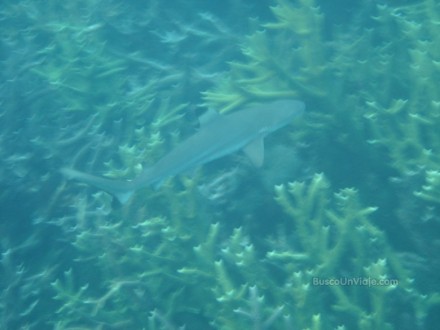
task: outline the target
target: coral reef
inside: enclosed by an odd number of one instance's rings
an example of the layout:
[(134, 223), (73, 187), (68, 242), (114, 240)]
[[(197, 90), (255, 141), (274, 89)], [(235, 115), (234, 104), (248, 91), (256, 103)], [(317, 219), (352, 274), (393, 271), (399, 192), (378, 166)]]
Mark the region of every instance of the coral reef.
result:
[[(271, 6), (231, 0), (227, 16), (218, 6), (201, 0), (175, 1), (175, 8), (168, 8), (159, 1), (128, 3), (109, 0), (78, 1), (71, 3), (53, 1), (5, 0), (0, 6), (1, 71), (0, 173), (2, 177), (0, 196), (1, 222), (0, 327), (6, 329), (348, 329), (434, 329), (440, 304), (438, 246), (440, 187), (438, 90), (440, 5), (433, 0), (391, 5), (366, 2), (355, 6), (349, 17), (335, 23), (324, 2), (312, 0), (274, 0)], [(305, 118), (293, 128), (273, 137), (269, 142), (280, 146), (285, 162), (254, 174), (246, 164), (232, 167), (228, 159), (164, 183), (159, 190), (144, 190), (124, 206), (115, 205), (110, 195), (84, 186), (64, 182), (56, 172), (64, 165), (110, 177), (131, 178), (194, 130), (201, 105), (227, 112), (253, 102), (293, 97), (305, 100), (308, 109)]]

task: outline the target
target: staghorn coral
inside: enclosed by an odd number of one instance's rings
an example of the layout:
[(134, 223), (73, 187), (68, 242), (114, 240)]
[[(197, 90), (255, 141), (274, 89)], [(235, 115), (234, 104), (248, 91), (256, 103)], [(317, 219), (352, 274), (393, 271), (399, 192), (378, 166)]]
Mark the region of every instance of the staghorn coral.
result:
[[(220, 223), (200, 227), (199, 216), (146, 218), (132, 216), (126, 219), (145, 219), (144, 221), (109, 223), (104, 218), (92, 228), (78, 232), (75, 244), (82, 256), (77, 261), (76, 270), (84, 274), (73, 277), (70, 270), (63, 280), (54, 281), (53, 286), (62, 305), (58, 312), (60, 319), (58, 326), (79, 326), (93, 323), (110, 326), (125, 320), (119, 327), (132, 327), (152, 321), (152, 315), (161, 315), (158, 322), (171, 329), (173, 324), (218, 329), (232, 329), (243, 327), (257, 329), (285, 329), (298, 328), (329, 329), (338, 327), (369, 329), (390, 328), (398, 324), (398, 315), (409, 307), (414, 313), (411, 323), (416, 327), (423, 327), (427, 311), (440, 300), (437, 294), (421, 295), (414, 287), (412, 276), (395, 254), (382, 231), (372, 224), (370, 216), (377, 210), (373, 207), (361, 207), (358, 194), (354, 189), (344, 189), (334, 194), (327, 180), (322, 174), (316, 174), (310, 183), (298, 182), (276, 187), (276, 200), (286, 213), (282, 233), (272, 237), (263, 244), (247, 234), (247, 228), (237, 228), (225, 239)], [(81, 288), (71, 291), (75, 279), (83, 278)], [(396, 307), (397, 300), (406, 307), (402, 310)], [(181, 202), (178, 207), (183, 211), (187, 203)], [(348, 284), (337, 284), (337, 281), (353, 281)], [(84, 269), (95, 269), (87, 274)], [(379, 285), (373, 281), (385, 281)]]
[(426, 184), (422, 186), (422, 190), (414, 192), (415, 196), (416, 196), (431, 203), (440, 204), (440, 172), (434, 170), (430, 170), (426, 172)]
[(231, 63), (230, 80), (223, 81), (205, 94), (206, 104), (228, 110), (250, 99), (276, 96), (280, 93), (299, 93), (308, 105), (309, 113), (304, 122), (305, 128), (291, 134), (292, 144), (299, 140), (307, 144), (310, 155), (310, 166), (316, 171), (323, 171), (334, 187), (355, 186), (363, 200), (379, 207), (371, 218), (386, 232), (392, 243), (420, 258), (430, 262), (430, 267), (411, 265), (421, 271), (415, 272), (417, 285), (431, 291), (435, 286), (439, 265), (431, 251), (438, 249), (438, 240), (431, 234), (438, 231), (438, 174), (439, 170), (438, 107), (438, 26), (440, 7), (435, 1), (427, 0), (400, 6), (396, 5), (366, 3), (358, 8), (358, 14), (338, 27), (325, 17), (315, 1), (300, 1), (293, 3), (278, 0), (272, 8), (276, 20), (262, 25), (265, 29), (250, 35), (243, 47), (245, 60)]
[[(180, 14), (153, 1), (138, 6), (110, 0), (78, 1), (72, 4), (49, 1), (5, 1), (0, 3), (0, 19), (3, 25), (0, 32), (1, 64), (0, 103), (2, 107), (0, 115), (0, 155), (4, 161), (0, 164), (1, 184), (0, 200), (2, 241), (1, 298), (1, 328), (47, 328), (53, 311), (61, 308), (60, 301), (52, 299), (54, 289), (49, 283), (62, 285), (66, 269), (72, 269), (75, 285), (86, 286), (77, 275), (82, 272), (73, 261), (79, 248), (71, 245), (77, 234), (88, 232), (93, 223), (99, 223), (103, 218), (114, 219), (109, 197), (101, 194), (90, 195), (59, 182), (58, 169), (65, 164), (76, 165), (86, 170), (128, 177), (139, 171), (145, 159), (153, 159), (180, 138), (178, 133), (193, 129), (175, 122), (186, 115), (190, 121), (194, 116), (191, 110), (198, 101), (198, 85), (209, 86), (226, 58), (237, 51), (225, 44), (227, 40), (238, 38), (213, 15), (185, 11), (191, 18), (189, 23), (181, 22)], [(177, 29), (186, 34), (194, 48), (189, 49), (184, 41), (175, 40), (165, 45), (160, 37), (168, 29)], [(120, 217), (138, 218), (144, 199), (133, 204), (133, 210)], [(223, 58), (208, 57), (202, 49), (214, 50), (222, 47)], [(162, 198), (152, 213), (171, 204)], [(59, 328), (65, 329), (70, 320), (58, 320)], [(175, 190), (170, 187), (162, 192), (174, 197)], [(180, 216), (196, 211), (188, 207)], [(81, 310), (77, 303), (67, 305), (73, 309)], [(183, 191), (179, 196), (183, 200), (189, 200)], [(155, 197), (158, 193), (152, 192), (145, 197)], [(90, 320), (89, 327), (98, 324)]]
[[(438, 170), (438, 135), (435, 128), (438, 124), (438, 90), (434, 86), (438, 76), (438, 34), (436, 28), (440, 13), (439, 5), (430, 0), (399, 7), (393, 7), (383, 4), (372, 7), (366, 4), (362, 13), (367, 27), (357, 26), (355, 21), (343, 31), (332, 26), (326, 36), (324, 29), (324, 17), (316, 2), (308, 0), (299, 1), (295, 4), (280, 0), (271, 8), (275, 17), (275, 22), (263, 24), (264, 29), (249, 35), (243, 47), (244, 60), (231, 62), (230, 77), (219, 82), (218, 86), (204, 94), (206, 103), (226, 111), (255, 98), (260, 99), (299, 94), (306, 99), (312, 112), (307, 125), (320, 130), (308, 132), (307, 141), (312, 140), (317, 153), (326, 150), (335, 150), (330, 159), (338, 156), (337, 151), (353, 154), (352, 158), (369, 159), (371, 164), (378, 163), (387, 171), (387, 165), (404, 177), (415, 171), (425, 171)], [(331, 164), (321, 163), (321, 169), (330, 174), (335, 171)]]
[[(430, 0), (403, 7), (364, 4), (360, 17), (347, 22), (340, 28), (331, 25), (316, 1), (274, 1), (271, 22), (261, 24), (242, 44), (242, 57), (229, 47), (239, 41), (226, 25), (206, 11), (192, 16), (184, 10), (186, 2), (177, 2), (192, 23), (185, 22), (153, 1), (127, 18), (127, 4), (99, 0), (69, 4), (26, 1), (5, 1), (1, 14), (12, 20), (0, 33), (6, 51), (2, 90), (20, 103), (4, 103), (0, 153), (6, 161), (1, 170), (7, 187), (47, 196), (47, 202), (35, 206), (33, 218), (41, 258), (34, 258), (35, 246), (2, 240), (2, 324), (3, 328), (173, 329), (183, 327), (194, 329), (270, 329), (428, 328), (433, 308), (439, 304), (434, 267), (418, 272), (391, 240), (403, 235), (402, 240), (418, 243), (417, 248), (410, 244), (404, 250), (432, 261), (432, 239), (420, 232), (420, 209), (428, 226), (435, 221), (438, 195), (437, 92), (433, 83), (436, 79), (438, 4)], [(65, 162), (113, 177), (133, 177), (147, 162), (153, 161), (186, 133), (202, 88), (206, 105), (226, 112), (252, 101), (295, 96), (307, 101), (309, 113), (303, 124), (282, 138), (288, 147), (301, 141), (309, 156), (309, 172), (324, 171), (307, 180), (281, 184), (275, 187), (276, 207), (270, 193), (261, 199), (234, 194), (234, 210), (212, 213), (198, 193), (198, 185), (212, 173), (208, 171), (166, 182), (160, 191), (146, 191), (124, 208), (112, 208), (109, 196), (62, 183), (55, 190), (49, 172)], [(399, 285), (375, 286), (360, 281), (364, 279), (399, 280)], [(351, 286), (320, 284), (320, 280), (339, 280), (348, 278), (359, 281)], [(399, 236), (390, 224), (407, 220)], [(20, 108), (26, 109), (25, 121), (12, 115)], [(228, 73), (222, 72), (227, 59), (234, 58)], [(41, 154), (45, 166), (34, 166)], [(29, 255), (14, 252), (22, 245)], [(242, 191), (257, 189), (254, 181)], [(427, 280), (421, 289), (420, 272)], [(48, 236), (58, 243), (45, 244)], [(65, 14), (61, 24), (56, 12)], [(249, 207), (262, 201), (263, 208)], [(1, 218), (13, 218), (12, 212)]]
[[(289, 264), (293, 274), (286, 274), (294, 295), (299, 320), (302, 316), (310, 317), (314, 314), (324, 315), (329, 303), (337, 318), (347, 320), (346, 326), (368, 329), (381, 328), (385, 329), (392, 326), (390, 322), (397, 310), (386, 308), (398, 295), (405, 296), (406, 304), (414, 304), (414, 309), (427, 308), (424, 303), (426, 297), (414, 291), (412, 278), (390, 247), (383, 232), (371, 223), (370, 215), (376, 211), (375, 207), (362, 208), (359, 203), (357, 190), (346, 188), (330, 196), (330, 186), (323, 174), (316, 174), (308, 185), (301, 182), (276, 187), (277, 201), (289, 215), (294, 222), (295, 230), (294, 238), (268, 253), (268, 258), (274, 262)], [(350, 279), (395, 280), (391, 285), (369, 287), (369, 283), (334, 285), (328, 279), (344, 280)], [(328, 300), (324, 306), (322, 301), (324, 295)], [(307, 271), (294, 272), (295, 269), (307, 269)], [(414, 320), (417, 324), (424, 319)], [(314, 305), (316, 309), (309, 308)], [(433, 300), (437, 299), (433, 294)], [(288, 242), (292, 242), (290, 247)]]

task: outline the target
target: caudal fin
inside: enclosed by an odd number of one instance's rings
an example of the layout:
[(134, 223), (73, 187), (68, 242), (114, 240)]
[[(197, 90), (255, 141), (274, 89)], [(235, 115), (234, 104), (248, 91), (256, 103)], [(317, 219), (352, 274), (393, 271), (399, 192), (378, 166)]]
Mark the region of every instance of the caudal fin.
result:
[(135, 190), (133, 186), (132, 182), (108, 179), (92, 175), (85, 173), (69, 168), (62, 168), (60, 171), (67, 179), (80, 181), (81, 182), (94, 186), (111, 194), (117, 198), (121, 204), (125, 204), (131, 197)]

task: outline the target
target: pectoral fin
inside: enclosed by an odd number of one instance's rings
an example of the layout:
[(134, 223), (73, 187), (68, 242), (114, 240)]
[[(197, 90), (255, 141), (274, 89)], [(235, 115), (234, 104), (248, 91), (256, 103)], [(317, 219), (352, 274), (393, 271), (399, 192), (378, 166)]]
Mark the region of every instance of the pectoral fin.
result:
[(250, 160), (254, 166), (259, 167), (263, 166), (264, 158), (264, 145), (263, 138), (259, 138), (246, 145), (243, 150), (246, 155)]

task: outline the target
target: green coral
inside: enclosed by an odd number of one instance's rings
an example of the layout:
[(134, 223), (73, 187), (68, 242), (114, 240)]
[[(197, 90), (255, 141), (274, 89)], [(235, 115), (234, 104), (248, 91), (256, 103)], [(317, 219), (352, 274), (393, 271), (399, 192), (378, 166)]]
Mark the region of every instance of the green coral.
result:
[[(150, 324), (151, 328), (170, 328), (185, 324), (220, 329), (255, 328), (298, 329), (390, 329), (395, 327), (395, 304), (398, 299), (413, 312), (413, 324), (422, 326), (431, 307), (439, 302), (437, 293), (421, 294), (414, 284), (414, 276), (394, 250), (383, 231), (374, 222), (381, 214), (381, 208), (364, 206), (364, 199), (374, 200), (369, 196), (367, 183), (349, 179), (351, 183), (360, 187), (334, 190), (338, 176), (333, 164), (335, 153), (327, 151), (318, 159), (323, 162), (317, 167), (329, 174), (315, 174), (309, 182), (294, 182), (275, 186), (275, 200), (286, 213), (280, 220), (280, 231), (261, 242), (250, 235), (249, 228), (238, 226), (229, 234), (222, 223), (227, 220), (220, 215), (213, 217), (201, 210), (197, 197), (197, 178), (167, 182), (160, 193), (149, 194), (150, 207), (142, 207), (144, 197), (137, 197), (129, 209), (113, 215), (125, 219), (114, 226), (98, 222), (94, 229), (78, 233), (75, 245), (86, 257), (91, 249), (106, 251), (91, 258), (106, 280), (97, 285), (101, 295), (86, 299), (97, 324), (130, 319), (136, 324)], [(312, 100), (306, 125), (291, 139), (309, 141), (316, 155), (325, 150), (348, 150), (366, 161), (377, 161), (384, 152), (389, 163), (378, 164), (385, 169), (391, 168), (404, 178), (409, 170), (428, 168), (426, 184), (414, 194), (427, 202), (437, 202), (437, 145), (435, 132), (437, 91), (425, 83), (434, 79), (432, 54), (435, 41), (422, 42), (420, 34), (430, 35), (436, 30), (429, 26), (423, 28), (416, 23), (427, 16), (430, 9), (439, 9), (431, 2), (400, 8), (378, 5), (370, 10), (375, 29), (364, 29), (357, 36), (334, 31), (342, 43), (324, 38), (324, 16), (314, 1), (299, 1), (296, 5), (280, 0), (272, 8), (275, 20), (248, 37), (243, 47), (244, 61), (231, 61), (229, 74), (214, 88), (204, 93), (206, 104), (225, 112), (255, 100), (296, 97)], [(120, 148), (122, 158), (131, 161), (123, 166), (132, 168), (149, 154), (136, 149), (146, 134), (139, 130), (139, 139)], [(159, 149), (151, 148), (152, 153), (161, 149), (160, 129), (148, 132)], [(392, 52), (403, 51), (409, 43), (413, 46), (403, 57), (391, 57)], [(415, 84), (409, 87), (402, 83), (402, 75)], [(71, 316), (63, 309), (61, 319), (67, 319)], [(404, 72), (393, 73), (393, 68), (407, 68)], [(136, 301), (149, 302), (149, 310)], [(57, 291), (66, 291), (58, 285), (53, 285)], [(423, 106), (424, 99), (434, 100)], [(156, 120), (167, 122), (163, 115)], [(210, 217), (212, 222), (200, 225)], [(347, 280), (351, 285), (337, 284)], [(394, 42), (395, 32), (401, 35)], [(161, 211), (166, 204), (169, 212)], [(181, 110), (177, 107), (172, 116)]]
[[(230, 76), (218, 84), (217, 88), (204, 93), (205, 99), (208, 104), (225, 111), (235, 108), (249, 101), (283, 98), (291, 98), (303, 96), (306, 90), (318, 95), (326, 92), (320, 84), (325, 65), (325, 52), (321, 50), (322, 36), (322, 22), (323, 16), (313, 1), (303, 0), (295, 6), (290, 5), (288, 1), (279, 1), (272, 9), (277, 21), (273, 23), (262, 24), (263, 29), (249, 35), (242, 49), (243, 55), (247, 56), (245, 61), (235, 61), (231, 62)], [(320, 51), (315, 50), (320, 46)]]
[[(110, 197), (104, 193), (74, 192), (64, 183), (51, 195), (42, 217), (62, 231), (63, 238), (71, 242), (70, 263), (57, 258), (61, 270), (40, 282), (20, 274), (29, 283), (45, 283), (44, 294), (53, 296), (55, 314), (39, 323), (59, 329), (94, 328), (172, 329), (185, 326), (192, 329), (389, 329), (401, 327), (403, 316), (408, 316), (410, 326), (421, 329), (440, 300), (438, 293), (420, 288), (416, 266), (406, 263), (395, 244), (389, 223), (402, 221), (400, 206), (412, 202), (421, 210), (437, 210), (440, 199), (439, 139), (438, 134), (440, 101), (437, 87), (439, 60), (439, 4), (430, 0), (400, 7), (370, 3), (361, 6), (369, 28), (354, 20), (325, 32), (330, 25), (315, 0), (290, 1), (276, 0), (271, 8), (273, 19), (248, 36), (242, 46), (243, 60), (230, 61), (230, 70), (211, 88), (203, 92), (205, 105), (226, 112), (253, 102), (282, 98), (298, 98), (306, 101), (308, 110), (302, 123), (283, 138), (292, 145), (302, 143), (307, 147), (312, 175), (307, 179), (277, 185), (264, 202), (272, 218), (268, 219), (253, 210), (240, 211), (247, 199), (235, 195), (237, 207), (230, 212), (214, 212), (201, 197), (198, 186), (208, 171), (166, 181), (158, 191), (146, 190), (139, 193), (124, 207), (112, 208)], [(45, 9), (32, 9), (29, 1), (8, 4), (11, 11), (25, 14), (35, 30), (47, 36), (37, 52), (46, 59), (27, 72), (54, 93), (37, 101), (38, 109), (51, 104), (49, 118), (77, 133), (72, 137), (63, 135), (50, 145), (48, 136), (43, 135), (32, 142), (51, 151), (84, 144), (68, 162), (103, 170), (108, 177), (133, 177), (181, 140), (186, 131), (184, 116), (190, 114), (188, 101), (167, 79), (174, 82), (175, 76), (159, 77), (151, 67), (160, 65), (143, 58), (138, 51), (123, 55), (103, 42), (103, 27), (72, 15), (59, 23), (57, 17), (45, 16)], [(35, 299), (22, 315), (48, 314)], [(132, 73), (133, 62), (148, 66), (142, 72)], [(398, 191), (391, 182), (405, 182), (406, 190)], [(96, 152), (87, 164), (95, 144), (103, 148), (102, 155)], [(115, 7), (108, 6), (108, 18), (117, 16)], [(138, 83), (139, 75), (151, 75), (147, 83)], [(115, 141), (110, 142), (103, 132), (114, 132)], [(115, 144), (119, 146), (116, 158), (110, 151)], [(95, 117), (84, 119), (82, 114), (96, 112)], [(101, 2), (94, 1), (84, 8), (92, 9)], [(258, 231), (251, 227), (252, 222), (262, 224)], [(13, 252), (2, 253), (2, 262)], [(15, 31), (2, 30), (2, 37)], [(73, 126), (65, 115), (75, 119)]]
[(416, 196), (428, 202), (436, 204), (436, 205), (440, 203), (440, 172), (433, 170), (427, 170), (426, 173), (426, 184), (422, 186), (421, 191), (414, 192), (415, 196)]
[[(327, 307), (322, 305), (322, 297), (326, 296), (336, 314), (341, 313), (345, 315), (342, 319), (352, 319), (350, 324), (346, 324), (350, 329), (355, 323), (358, 328), (367, 329), (386, 329), (391, 327), (390, 321), (394, 311), (387, 308), (393, 299), (393, 291), (398, 290), (404, 292), (411, 287), (412, 280), (409, 274), (395, 257), (382, 231), (373, 225), (369, 216), (376, 211), (375, 207), (361, 207), (358, 194), (354, 189), (343, 189), (331, 196), (331, 190), (328, 182), (322, 174), (316, 174), (309, 185), (299, 182), (276, 187), (276, 199), (294, 222), (296, 236), (290, 241), (295, 242), (295, 246), (282, 246), (268, 253), (269, 259), (282, 264), (290, 264), (289, 268), (308, 270), (293, 273), (290, 280), (299, 318), (304, 317), (309, 318), (316, 314), (325, 315)], [(371, 288), (362, 283), (347, 285), (335, 285), (325, 281), (331, 279), (344, 279), (348, 273), (351, 279), (394, 280), (393, 284), (386, 286), (375, 286)], [(414, 299), (421, 306), (421, 296), (414, 293), (406, 299)], [(310, 284), (316, 282), (317, 287)]]
[[(328, 329), (343, 325), (347, 328), (357, 327), (363, 329), (392, 328), (393, 306), (397, 295), (406, 304), (412, 305), (421, 323), (429, 308), (439, 300), (437, 295), (423, 296), (415, 290), (410, 273), (396, 256), (382, 231), (372, 224), (370, 216), (377, 210), (373, 207), (362, 207), (355, 189), (345, 189), (334, 194), (327, 179), (321, 174), (316, 174), (310, 183), (298, 182), (276, 187), (276, 200), (286, 213), (284, 228), (285, 237), (273, 237), (264, 245), (248, 235), (244, 228), (236, 228), (226, 240), (221, 239), (222, 226), (217, 223), (195, 228), (194, 219), (188, 216), (177, 219), (160, 217), (148, 218), (141, 222), (108, 224), (104, 222), (96, 224), (96, 228), (78, 233), (75, 245), (82, 253), (83, 257), (77, 261), (83, 270), (93, 265), (106, 280), (102, 283), (95, 275), (89, 276), (90, 283), (75, 291), (71, 271), (66, 273), (66, 280), (53, 282), (57, 298), (66, 302), (58, 312), (64, 325), (79, 326), (88, 322), (83, 316), (91, 315), (96, 323), (104, 325), (117, 320), (131, 320), (128, 325), (153, 323), (192, 324), (191, 319), (197, 317), (216, 329), (232, 329), (243, 327), (288, 329), (295, 327), (302, 329)], [(351, 284), (339, 284), (335, 281), (352, 281)], [(185, 209), (185, 203), (180, 203), (180, 210)], [(95, 256), (88, 253), (91, 249), (96, 252)], [(150, 315), (144, 305), (150, 306)], [(153, 314), (157, 320), (150, 321)]]
[[(352, 152), (356, 158), (369, 157), (370, 162), (378, 161), (385, 149), (385, 161), (402, 176), (407, 176), (413, 171), (428, 170), (438, 170), (439, 159), (438, 126), (439, 93), (435, 83), (438, 79), (439, 37), (436, 29), (440, 11), (438, 3), (428, 0), (416, 4), (399, 7), (393, 7), (383, 4), (365, 8), (365, 16), (371, 15), (369, 22), (371, 28), (358, 27), (359, 31), (353, 34), (354, 27), (348, 27), (349, 33), (340, 32), (334, 28), (330, 39), (323, 38), (324, 28), (323, 15), (314, 1), (300, 1), (295, 4), (280, 0), (272, 8), (276, 21), (263, 24), (264, 29), (249, 36), (243, 48), (247, 60), (231, 63), (230, 79), (220, 82), (216, 88), (205, 93), (205, 99), (208, 104), (226, 111), (249, 100), (292, 96), (314, 101), (308, 106), (311, 111), (309, 125), (320, 132), (308, 132), (319, 150), (343, 148)], [(329, 140), (335, 142), (333, 146), (327, 145)], [(327, 173), (331, 168), (323, 168)]]

